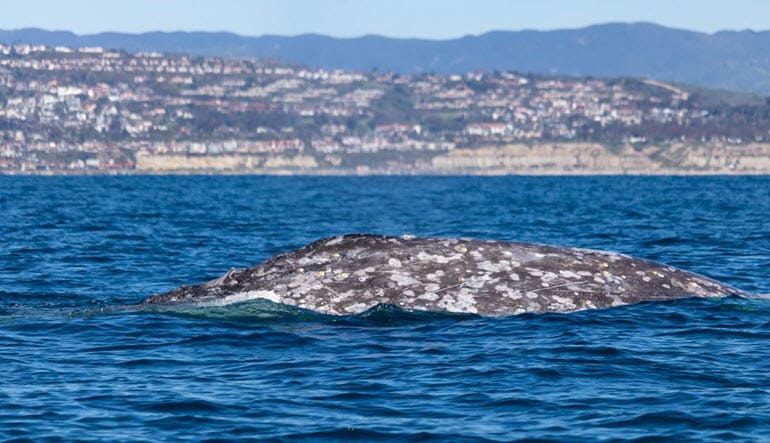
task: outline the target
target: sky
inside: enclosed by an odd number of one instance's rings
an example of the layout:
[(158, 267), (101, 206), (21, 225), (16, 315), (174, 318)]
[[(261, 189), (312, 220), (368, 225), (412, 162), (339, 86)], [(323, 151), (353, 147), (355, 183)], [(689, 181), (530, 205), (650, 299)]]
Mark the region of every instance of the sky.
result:
[(395, 37), (413, 37), (433, 39), (443, 39), (483, 33), (491, 30), (552, 29), (580, 27), (599, 23), (648, 21), (668, 26), (706, 32), (722, 30), (770, 30), (770, 1), (764, 0), (403, 0), (84, 0), (1, 0), (0, 5), (0, 29), (35, 27), (52, 30), (67, 30), (82, 34), (112, 31), (133, 33), (151, 31), (226, 31), (253, 36), (268, 34), (290, 35), (317, 33), (340, 37), (350, 37), (373, 34)]

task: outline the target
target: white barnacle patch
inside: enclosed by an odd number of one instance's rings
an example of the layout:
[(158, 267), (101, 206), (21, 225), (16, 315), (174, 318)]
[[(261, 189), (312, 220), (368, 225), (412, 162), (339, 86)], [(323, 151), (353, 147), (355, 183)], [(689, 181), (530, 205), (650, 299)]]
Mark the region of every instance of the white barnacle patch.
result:
[(457, 260), (462, 258), (462, 254), (455, 254), (448, 256), (429, 254), (424, 251), (420, 251), (416, 257), (420, 261), (426, 261), (433, 262), (441, 264), (446, 264), (453, 260)]
[(344, 236), (339, 236), (335, 237), (325, 243), (325, 246), (333, 246), (342, 243), (344, 239)]
[(512, 281), (520, 281), (520, 276), (516, 273), (511, 273), (510, 272), (509, 277)]
[(687, 289), (687, 285), (683, 282), (680, 280), (675, 278), (671, 278), (670, 281), (671, 285), (675, 287), (683, 289)]
[(481, 260), (483, 257), (482, 253), (477, 250), (473, 250), (475, 251), (471, 251), (470, 254), (475, 260)]
[(323, 288), (323, 284), (312, 274), (297, 274), (287, 284), (288, 288), (293, 296), (297, 296), (294, 294), (304, 294)]
[(457, 306), (464, 312), (477, 313), (476, 302), (474, 296), (470, 293), (462, 291), (457, 295)]
[(390, 258), (388, 261), (388, 265), (391, 267), (396, 268), (400, 268), (402, 265), (401, 261), (395, 258)]
[(548, 283), (554, 280), (558, 277), (555, 273), (551, 272), (546, 272), (540, 277), (542, 282)]
[(559, 272), (559, 276), (564, 278), (575, 279), (579, 279), (582, 277), (581, 276), (574, 272), (569, 270), (560, 270)]
[(471, 293), (464, 290), (462, 290), (453, 297), (448, 294), (443, 296), (437, 304), (440, 308), (450, 312), (471, 313), (477, 313), (476, 303), (475, 299)]
[(476, 275), (468, 277), (464, 281), (464, 286), (471, 288), (478, 289), (483, 288), (486, 282), (492, 278), (488, 275), (484, 274), (485, 275)]
[(441, 287), (437, 284), (433, 283), (429, 283), (424, 286), (425, 291), (430, 292), (434, 292), (439, 290), (440, 288)]
[(330, 261), (329, 255), (324, 253), (319, 253), (300, 258), (296, 263), (301, 266), (314, 265), (324, 264)]
[(458, 245), (454, 247), (454, 250), (459, 253), (464, 253), (468, 251), (467, 247), (466, 247), (463, 245)]
[(615, 275), (610, 273), (607, 271), (603, 271), (602, 274), (603, 277), (606, 281), (621, 285), (623, 284), (623, 279)]
[(356, 270), (353, 274), (357, 278), (359, 282), (364, 282), (371, 278), (372, 277), (368, 274), (374, 271), (374, 267), (368, 267), (368, 268)]
[(439, 296), (434, 292), (427, 292), (423, 294), (417, 297), (417, 298), (421, 300), (434, 301), (438, 300)]
[(352, 290), (351, 290), (339, 293), (331, 292), (335, 295), (334, 296), (331, 300), (335, 304), (346, 300), (357, 295), (357, 292)]
[(397, 273), (390, 276), (390, 280), (394, 281), (399, 286), (408, 286), (419, 285), (420, 281), (407, 274), (401, 274)]
[(504, 285), (496, 285), (495, 288), (496, 292), (502, 293), (503, 297), (510, 298), (515, 300), (523, 298), (519, 290), (515, 290), (511, 288)]
[(500, 261), (496, 263), (491, 263), (493, 262), (487, 260), (479, 263), (477, 263), (477, 268), (481, 270), (494, 273), (501, 272), (507, 272), (511, 270), (511, 267), (509, 263), (505, 261)]
[(346, 306), (343, 308), (346, 312), (351, 313), (360, 313), (365, 311), (368, 307), (368, 305), (363, 303), (357, 303), (350, 305)]
[(563, 311), (570, 310), (576, 308), (576, 306), (573, 300), (569, 298), (556, 295), (552, 295), (552, 299), (557, 305), (557, 310)]

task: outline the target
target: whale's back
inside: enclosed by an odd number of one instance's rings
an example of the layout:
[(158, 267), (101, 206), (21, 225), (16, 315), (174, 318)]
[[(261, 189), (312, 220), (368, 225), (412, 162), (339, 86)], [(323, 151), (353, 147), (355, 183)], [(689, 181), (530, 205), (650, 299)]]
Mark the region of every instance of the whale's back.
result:
[(265, 298), (272, 301), (330, 314), (356, 314), (379, 304), (393, 304), (406, 309), (474, 313), (485, 315), (507, 315), (528, 312), (567, 312), (585, 309), (610, 307), (650, 300), (665, 300), (684, 297), (742, 295), (741, 291), (703, 276), (650, 261), (610, 252), (532, 244), (481, 240), (401, 237), (355, 234), (320, 240), (295, 251), (277, 255), (254, 267), (234, 270), (217, 279), (202, 285), (184, 286), (168, 293), (151, 297), (144, 303), (237, 301), (253, 298)]

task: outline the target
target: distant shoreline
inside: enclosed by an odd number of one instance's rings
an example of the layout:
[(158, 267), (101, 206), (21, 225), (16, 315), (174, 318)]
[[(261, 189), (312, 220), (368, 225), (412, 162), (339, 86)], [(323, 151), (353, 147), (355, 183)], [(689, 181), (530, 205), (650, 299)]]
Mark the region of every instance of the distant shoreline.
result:
[(419, 171), (379, 172), (359, 173), (355, 171), (327, 170), (301, 171), (222, 171), (178, 170), (161, 172), (139, 171), (121, 171), (117, 172), (99, 171), (88, 172), (82, 171), (63, 172), (57, 171), (21, 172), (15, 171), (11, 173), (4, 172), (0, 173), (0, 177), (111, 177), (152, 176), (253, 176), (276, 177), (447, 177), (510, 177), (514, 176), (527, 177), (679, 177), (758, 176), (770, 176), (770, 171), (743, 171), (737, 172), (713, 171), (653, 171), (647, 172), (597, 171), (575, 172), (570, 173), (485, 171), (459, 172), (437, 172)]
[(554, 143), (543, 142), (532, 144), (520, 144), (492, 145), (425, 153), (412, 157), (384, 157), (376, 154), (358, 158), (340, 157), (336, 159), (338, 165), (332, 166), (328, 156), (305, 154), (229, 154), (209, 155), (137, 153), (136, 167), (103, 169), (7, 169), (0, 171), (2, 175), (54, 176), (83, 175), (252, 175), (279, 176), (475, 176), (605, 176), (609, 175), (626, 176), (743, 176), (770, 175), (770, 143), (755, 143), (739, 145), (713, 144), (677, 144), (639, 148), (630, 146), (616, 147), (584, 142)]

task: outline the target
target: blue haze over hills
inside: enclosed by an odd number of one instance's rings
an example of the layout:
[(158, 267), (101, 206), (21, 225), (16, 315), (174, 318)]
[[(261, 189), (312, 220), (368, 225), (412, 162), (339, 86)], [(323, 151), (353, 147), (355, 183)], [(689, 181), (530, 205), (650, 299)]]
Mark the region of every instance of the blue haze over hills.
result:
[(583, 76), (637, 76), (725, 89), (770, 94), (770, 31), (725, 31), (712, 34), (669, 28), (649, 23), (612, 23), (577, 29), (546, 31), (499, 31), (447, 40), (404, 39), (373, 36), (354, 38), (339, 38), (310, 34), (289, 37), (270, 35), (251, 37), (222, 32), (151, 32), (139, 34), (107, 33), (80, 36), (70, 32), (29, 29), (0, 31), (0, 42), (76, 46), (95, 46), (132, 51), (182, 52), (193, 55), (267, 58), (319, 67), (369, 71), (373, 69), (403, 73), (435, 72), (440, 73), (457, 73), (478, 70), (512, 70), (526, 72)]

